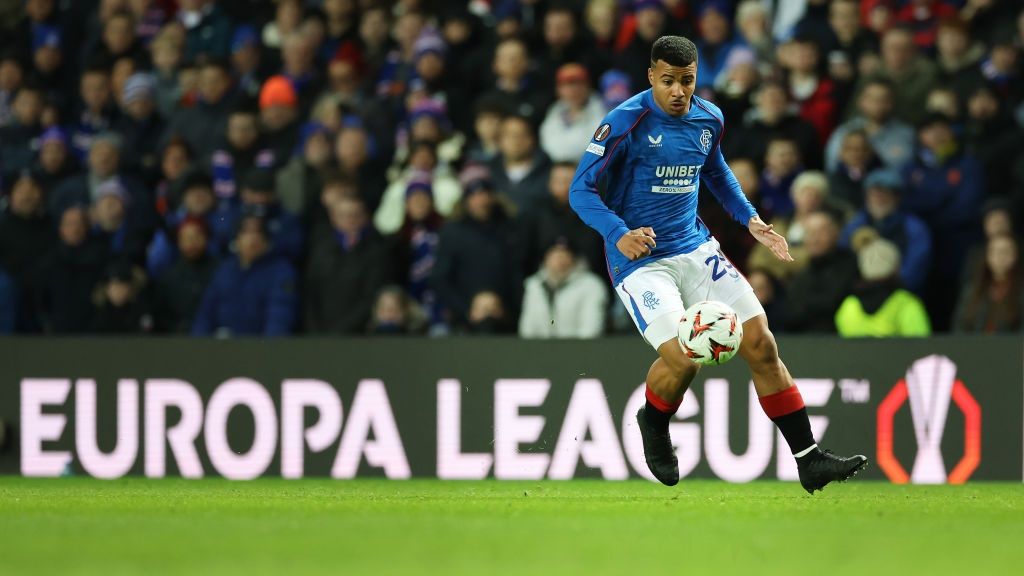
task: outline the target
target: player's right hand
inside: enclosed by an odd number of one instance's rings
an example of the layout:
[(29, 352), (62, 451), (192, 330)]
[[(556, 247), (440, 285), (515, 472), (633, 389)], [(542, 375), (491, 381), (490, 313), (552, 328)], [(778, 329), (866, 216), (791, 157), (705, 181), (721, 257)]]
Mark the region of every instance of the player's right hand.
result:
[(617, 249), (625, 256), (631, 260), (635, 260), (650, 255), (653, 248), (656, 247), (655, 234), (652, 228), (648, 227), (642, 227), (630, 231), (619, 239), (616, 244)]

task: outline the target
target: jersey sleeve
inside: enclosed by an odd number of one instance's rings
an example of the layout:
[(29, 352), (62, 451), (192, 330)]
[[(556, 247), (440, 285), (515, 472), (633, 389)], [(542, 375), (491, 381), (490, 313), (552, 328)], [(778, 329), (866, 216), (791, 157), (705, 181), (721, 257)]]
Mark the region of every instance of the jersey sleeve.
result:
[(593, 135), (579, 164), (570, 188), (569, 200), (571, 206), (583, 222), (598, 232), (608, 244), (615, 245), (618, 240), (629, 231), (622, 218), (607, 206), (601, 197), (598, 188), (602, 178), (606, 178), (611, 171), (622, 165), (628, 149), (627, 137), (630, 126), (623, 120), (618, 118), (613, 110), (602, 122)]
[(731, 169), (726, 162), (722, 153), (720, 144), (724, 133), (724, 117), (716, 107), (713, 113), (720, 122), (721, 128), (716, 142), (706, 160), (702, 174), (708, 187), (719, 202), (734, 219), (745, 226), (757, 213), (744, 194), (739, 183)]

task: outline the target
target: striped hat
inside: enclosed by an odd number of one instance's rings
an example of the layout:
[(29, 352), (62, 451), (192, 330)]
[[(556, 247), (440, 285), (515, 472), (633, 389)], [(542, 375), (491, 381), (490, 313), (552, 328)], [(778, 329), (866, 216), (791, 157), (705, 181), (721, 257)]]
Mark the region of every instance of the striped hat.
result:
[(122, 92), (122, 99), (126, 105), (139, 99), (153, 99), (156, 91), (156, 79), (152, 74), (146, 73), (136, 73), (129, 76), (124, 85)]
[(419, 60), (421, 57), (432, 53), (444, 58), (447, 51), (447, 46), (443, 39), (435, 34), (427, 33), (420, 36), (413, 44), (414, 60)]
[(410, 175), (406, 185), (405, 196), (407, 198), (417, 192), (424, 192), (431, 196), (433, 195), (432, 184), (432, 176), (429, 172), (417, 170)]
[(480, 191), (492, 191), (494, 190), (491, 172), (486, 166), (479, 164), (468, 164), (460, 173), (459, 178), (460, 184), (463, 188), (465, 196)]
[(98, 185), (94, 192), (94, 198), (97, 201), (108, 196), (112, 196), (117, 198), (125, 204), (129, 202), (128, 192), (118, 177), (107, 179), (107, 180)]

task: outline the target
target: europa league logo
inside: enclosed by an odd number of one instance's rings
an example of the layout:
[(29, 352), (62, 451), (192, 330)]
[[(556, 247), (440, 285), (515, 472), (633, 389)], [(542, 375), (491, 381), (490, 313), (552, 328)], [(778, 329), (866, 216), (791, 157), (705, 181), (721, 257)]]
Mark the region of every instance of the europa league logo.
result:
[[(915, 361), (908, 370), (905, 378), (897, 383), (878, 407), (877, 418), (877, 454), (879, 465), (893, 483), (940, 483), (961, 484), (967, 480), (981, 461), (981, 408), (961, 380), (956, 378), (956, 365), (948, 357), (933, 355)], [(918, 450), (909, 476), (893, 453), (894, 417), (908, 397), (915, 436)], [(963, 413), (965, 421), (964, 430), (964, 455), (947, 475), (941, 447), (951, 400)]]

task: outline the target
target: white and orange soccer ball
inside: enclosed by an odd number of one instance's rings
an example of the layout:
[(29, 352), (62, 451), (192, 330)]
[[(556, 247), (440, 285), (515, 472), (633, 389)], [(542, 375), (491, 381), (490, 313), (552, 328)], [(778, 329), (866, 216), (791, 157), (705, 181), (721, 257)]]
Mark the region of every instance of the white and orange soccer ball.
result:
[(718, 365), (727, 362), (739, 351), (743, 335), (743, 329), (735, 311), (727, 305), (718, 301), (703, 301), (694, 304), (686, 309), (680, 321), (678, 339), (684, 353), (695, 363), (701, 365)]

